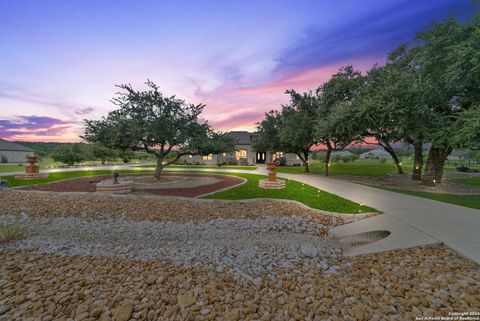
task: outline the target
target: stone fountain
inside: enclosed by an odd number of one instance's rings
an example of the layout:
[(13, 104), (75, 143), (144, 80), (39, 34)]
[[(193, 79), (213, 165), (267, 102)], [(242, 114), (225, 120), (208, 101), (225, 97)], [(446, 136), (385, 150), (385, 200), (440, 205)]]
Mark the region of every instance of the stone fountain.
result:
[(25, 166), (25, 172), (24, 174), (20, 174), (15, 176), (16, 179), (26, 180), (31, 179), (37, 179), (44, 178), (48, 177), (49, 173), (40, 173), (40, 166), (36, 165), (38, 161), (38, 156), (33, 155), (29, 155), (26, 157), (29, 164), (29, 165)]
[(278, 160), (274, 162), (266, 162), (266, 166), (268, 171), (268, 179), (260, 180), (259, 181), (259, 185), (261, 188), (270, 189), (281, 189), (285, 188), (286, 185), (285, 180), (280, 180), (276, 178), (276, 170), (279, 165), (279, 164)]

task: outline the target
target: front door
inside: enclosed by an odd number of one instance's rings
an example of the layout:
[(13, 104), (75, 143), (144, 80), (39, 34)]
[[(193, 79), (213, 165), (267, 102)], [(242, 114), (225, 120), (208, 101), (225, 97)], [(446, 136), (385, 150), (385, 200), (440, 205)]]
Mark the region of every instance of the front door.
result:
[(266, 159), (266, 153), (264, 152), (257, 152), (256, 155), (256, 163), (259, 164), (264, 164)]

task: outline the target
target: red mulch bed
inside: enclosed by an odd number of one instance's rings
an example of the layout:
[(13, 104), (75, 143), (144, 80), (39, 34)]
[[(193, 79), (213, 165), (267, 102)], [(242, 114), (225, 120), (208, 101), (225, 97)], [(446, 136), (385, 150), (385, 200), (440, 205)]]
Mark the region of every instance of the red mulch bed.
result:
[[(146, 189), (140, 192), (133, 192), (136, 193), (145, 193), (157, 195), (179, 196), (186, 197), (194, 197), (237, 185), (243, 182), (241, 178), (232, 176), (204, 174), (181, 174), (177, 173), (173, 174), (167, 174), (165, 173), (161, 175), (188, 176), (195, 176), (214, 177), (222, 181), (212, 184), (189, 188), (156, 189)], [(95, 192), (95, 183), (105, 179), (111, 178), (111, 175), (84, 177), (72, 179), (40, 185), (23, 187), (18, 189), (27, 190), (34, 190), (60, 192)], [(134, 175), (145, 175), (145, 173), (140, 174), (128, 174), (129, 176)]]

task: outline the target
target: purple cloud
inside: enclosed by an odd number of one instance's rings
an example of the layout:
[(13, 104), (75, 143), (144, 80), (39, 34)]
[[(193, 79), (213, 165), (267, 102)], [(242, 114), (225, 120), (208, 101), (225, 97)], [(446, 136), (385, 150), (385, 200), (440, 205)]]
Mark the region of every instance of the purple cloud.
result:
[(17, 116), (12, 119), (0, 119), (0, 138), (13, 139), (18, 138), (18, 136), (29, 136), (33, 135), (38, 136), (53, 136), (61, 134), (72, 129), (72, 126), (76, 123), (51, 117), (31, 115), (29, 116)]

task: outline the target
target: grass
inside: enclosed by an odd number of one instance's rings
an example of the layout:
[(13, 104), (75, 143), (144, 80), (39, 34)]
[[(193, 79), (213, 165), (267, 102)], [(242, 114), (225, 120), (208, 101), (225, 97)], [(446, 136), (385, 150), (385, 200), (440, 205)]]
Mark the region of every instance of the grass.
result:
[[(354, 162), (344, 163), (342, 162), (338, 163), (331, 163), (329, 169), (329, 173), (331, 176), (344, 175), (379, 176), (384, 176), (396, 172), (396, 166), (390, 161), (383, 163), (377, 160), (355, 160)], [(279, 167), (277, 172), (295, 174), (301, 174), (305, 172), (303, 166), (286, 166), (284, 167)], [(312, 160), (310, 164), (310, 172), (316, 174), (323, 174), (323, 163), (317, 160)], [(403, 165), (405, 171), (411, 170), (411, 166), (407, 165)]]
[(293, 200), (300, 202), (312, 208), (331, 212), (348, 213), (371, 212), (378, 212), (377, 210), (351, 201), (330, 193), (326, 192), (305, 184), (292, 180), (286, 180), (286, 188), (277, 190), (273, 189), (263, 189), (258, 186), (258, 180), (267, 178), (266, 176), (251, 174), (234, 174), (237, 176), (247, 179), (246, 183), (230, 189), (203, 197), (206, 199), (218, 199), (239, 200), (261, 198), (267, 198)]
[(416, 191), (412, 191), (380, 186), (368, 185), (370, 186), (404, 194), (425, 198), (442, 202), (458, 205), (462, 206), (476, 209), (480, 209), (480, 195), (466, 195), (450, 194), (436, 193)]
[[(334, 176), (344, 175), (361, 176), (383, 176), (397, 172), (396, 167), (392, 161), (388, 160), (383, 163), (378, 160), (372, 159), (359, 159), (352, 162), (345, 163), (343, 162), (336, 163), (330, 162), (329, 175)], [(279, 167), (277, 172), (293, 174), (301, 174), (305, 172), (303, 166), (286, 166), (284, 167)], [(318, 160), (311, 160), (310, 165), (310, 173), (317, 174), (323, 174), (323, 164)], [(412, 165), (406, 160), (402, 165), (404, 172), (409, 173), (412, 169)], [(449, 164), (444, 167), (444, 171), (455, 171), (455, 164)]]
[(25, 227), (20, 221), (15, 221), (15, 222), (8, 224), (0, 224), (0, 243), (9, 241), (13, 239), (21, 237), (24, 233)]
[[(167, 167), (170, 168), (195, 168), (216, 169), (228, 169), (249, 170), (255, 170), (257, 166), (243, 166), (229, 165), (218, 167), (220, 166), (202, 165), (171, 165)], [(154, 168), (157, 166), (154, 164), (145, 164), (143, 165), (134, 165), (134, 167), (149, 168)]]
[(451, 183), (458, 184), (469, 185), (480, 186), (480, 177), (471, 177), (469, 178), (460, 178), (450, 179), (447, 181)]
[[(376, 210), (348, 200), (293, 180), (287, 180), (285, 189), (277, 190), (268, 190), (258, 187), (258, 183), (259, 179), (265, 179), (266, 176), (251, 174), (229, 174), (231, 175), (241, 177), (248, 181), (244, 184), (227, 190), (203, 197), (210, 199), (221, 199), (238, 200), (260, 198), (285, 199), (298, 201), (310, 207), (321, 210), (333, 212), (345, 213), (376, 212)], [(9, 187), (16, 187), (50, 183), (61, 180), (70, 179), (87, 176), (106, 175), (111, 174), (112, 170), (90, 170), (84, 171), (61, 172), (51, 173), (47, 178), (31, 180), (17, 180), (12, 176), (5, 177), (8, 181)], [(135, 173), (151, 173), (151, 170), (121, 170), (118, 172), (122, 174)], [(207, 174), (226, 174), (219, 172), (206, 173)]]

